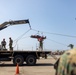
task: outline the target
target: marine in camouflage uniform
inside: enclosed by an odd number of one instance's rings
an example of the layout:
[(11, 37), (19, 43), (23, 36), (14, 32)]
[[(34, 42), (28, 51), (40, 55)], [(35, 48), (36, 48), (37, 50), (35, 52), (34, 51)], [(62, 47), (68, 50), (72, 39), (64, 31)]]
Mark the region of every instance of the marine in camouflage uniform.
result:
[(76, 49), (72, 49), (67, 51), (57, 60), (57, 61), (54, 66), (54, 67), (56, 70), (56, 75), (76, 75)]
[(10, 36), (9, 41), (9, 49), (12, 50), (13, 50), (12, 43), (13, 45), (13, 41)]

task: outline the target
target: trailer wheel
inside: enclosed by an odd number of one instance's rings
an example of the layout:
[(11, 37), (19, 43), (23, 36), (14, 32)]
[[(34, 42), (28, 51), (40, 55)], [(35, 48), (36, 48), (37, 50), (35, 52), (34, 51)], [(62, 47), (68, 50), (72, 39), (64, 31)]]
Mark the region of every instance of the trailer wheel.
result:
[(18, 64), (21, 65), (23, 64), (24, 60), (24, 58), (20, 55), (16, 55), (13, 60), (14, 65)]
[(45, 54), (45, 59), (47, 59), (47, 54)]
[(34, 55), (31, 55), (27, 56), (26, 60), (26, 64), (28, 65), (32, 65), (31, 66), (36, 64), (36, 57)]

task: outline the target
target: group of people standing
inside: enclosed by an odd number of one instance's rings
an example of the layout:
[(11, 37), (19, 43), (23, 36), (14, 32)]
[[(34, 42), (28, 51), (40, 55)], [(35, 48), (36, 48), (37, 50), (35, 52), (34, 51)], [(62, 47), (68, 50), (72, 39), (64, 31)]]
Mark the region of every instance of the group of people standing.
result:
[[(13, 45), (13, 41), (10, 36), (9, 41), (9, 50), (13, 50), (12, 43)], [(1, 45), (2, 49), (6, 49), (6, 42), (4, 38), (1, 42)]]

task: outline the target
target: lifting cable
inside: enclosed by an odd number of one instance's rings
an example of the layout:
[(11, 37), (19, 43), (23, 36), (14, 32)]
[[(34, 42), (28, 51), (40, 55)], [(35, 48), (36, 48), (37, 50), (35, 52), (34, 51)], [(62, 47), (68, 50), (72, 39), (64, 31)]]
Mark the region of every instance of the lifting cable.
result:
[(25, 32), (15, 40), (13, 40), (17, 43), (16, 44), (14, 47), (16, 46), (18, 41), (27, 33), (32, 29), (30, 29)]
[[(46, 32), (41, 31), (34, 29), (30, 29), (37, 32), (39, 32), (46, 33), (56, 35), (64, 36), (68, 37), (72, 37), (76, 38), (76, 36), (66, 35), (54, 33)], [(61, 45), (68, 46), (68, 45), (58, 42), (54, 40), (46, 38), (48, 39), (46, 40), (49, 40), (56, 43)]]
[(27, 37), (23, 37), (22, 39), (29, 38), (31, 36), (25, 36)]
[[(55, 35), (64, 36), (69, 37), (76, 38), (76, 36), (68, 35), (56, 33), (52, 33), (43, 31), (35, 30), (37, 29), (32, 29), (30, 25), (30, 29), (28, 30), (20, 36), (15, 40), (14, 40), (16, 43), (17, 45), (17, 43), (24, 35), (30, 31), (30, 30), (38, 32), (36, 33), (39, 34), (39, 32), (44, 33)], [(53, 40), (51, 39), (46, 39), (49, 40), (62, 45), (66, 46), (68, 46), (64, 44)], [(16, 46), (15, 44), (14, 48)]]
[(56, 35), (69, 37), (76, 38), (76, 36), (63, 34), (57, 33), (53, 33), (41, 31), (34, 29), (30, 29), (37, 32), (47, 33), (48, 34)]
[(56, 43), (61, 45), (68, 46), (68, 45), (61, 43), (51, 39), (46, 39)]

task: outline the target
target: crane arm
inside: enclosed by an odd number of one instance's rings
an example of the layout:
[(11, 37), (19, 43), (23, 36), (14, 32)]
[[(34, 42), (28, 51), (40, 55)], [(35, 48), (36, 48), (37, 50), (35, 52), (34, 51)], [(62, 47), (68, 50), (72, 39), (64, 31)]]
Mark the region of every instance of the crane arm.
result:
[(5, 22), (1, 24), (0, 25), (0, 30), (4, 29), (11, 25), (24, 24), (25, 24), (29, 23), (29, 27), (31, 28), (29, 21), (30, 20), (18, 20), (16, 21), (11, 21)]

